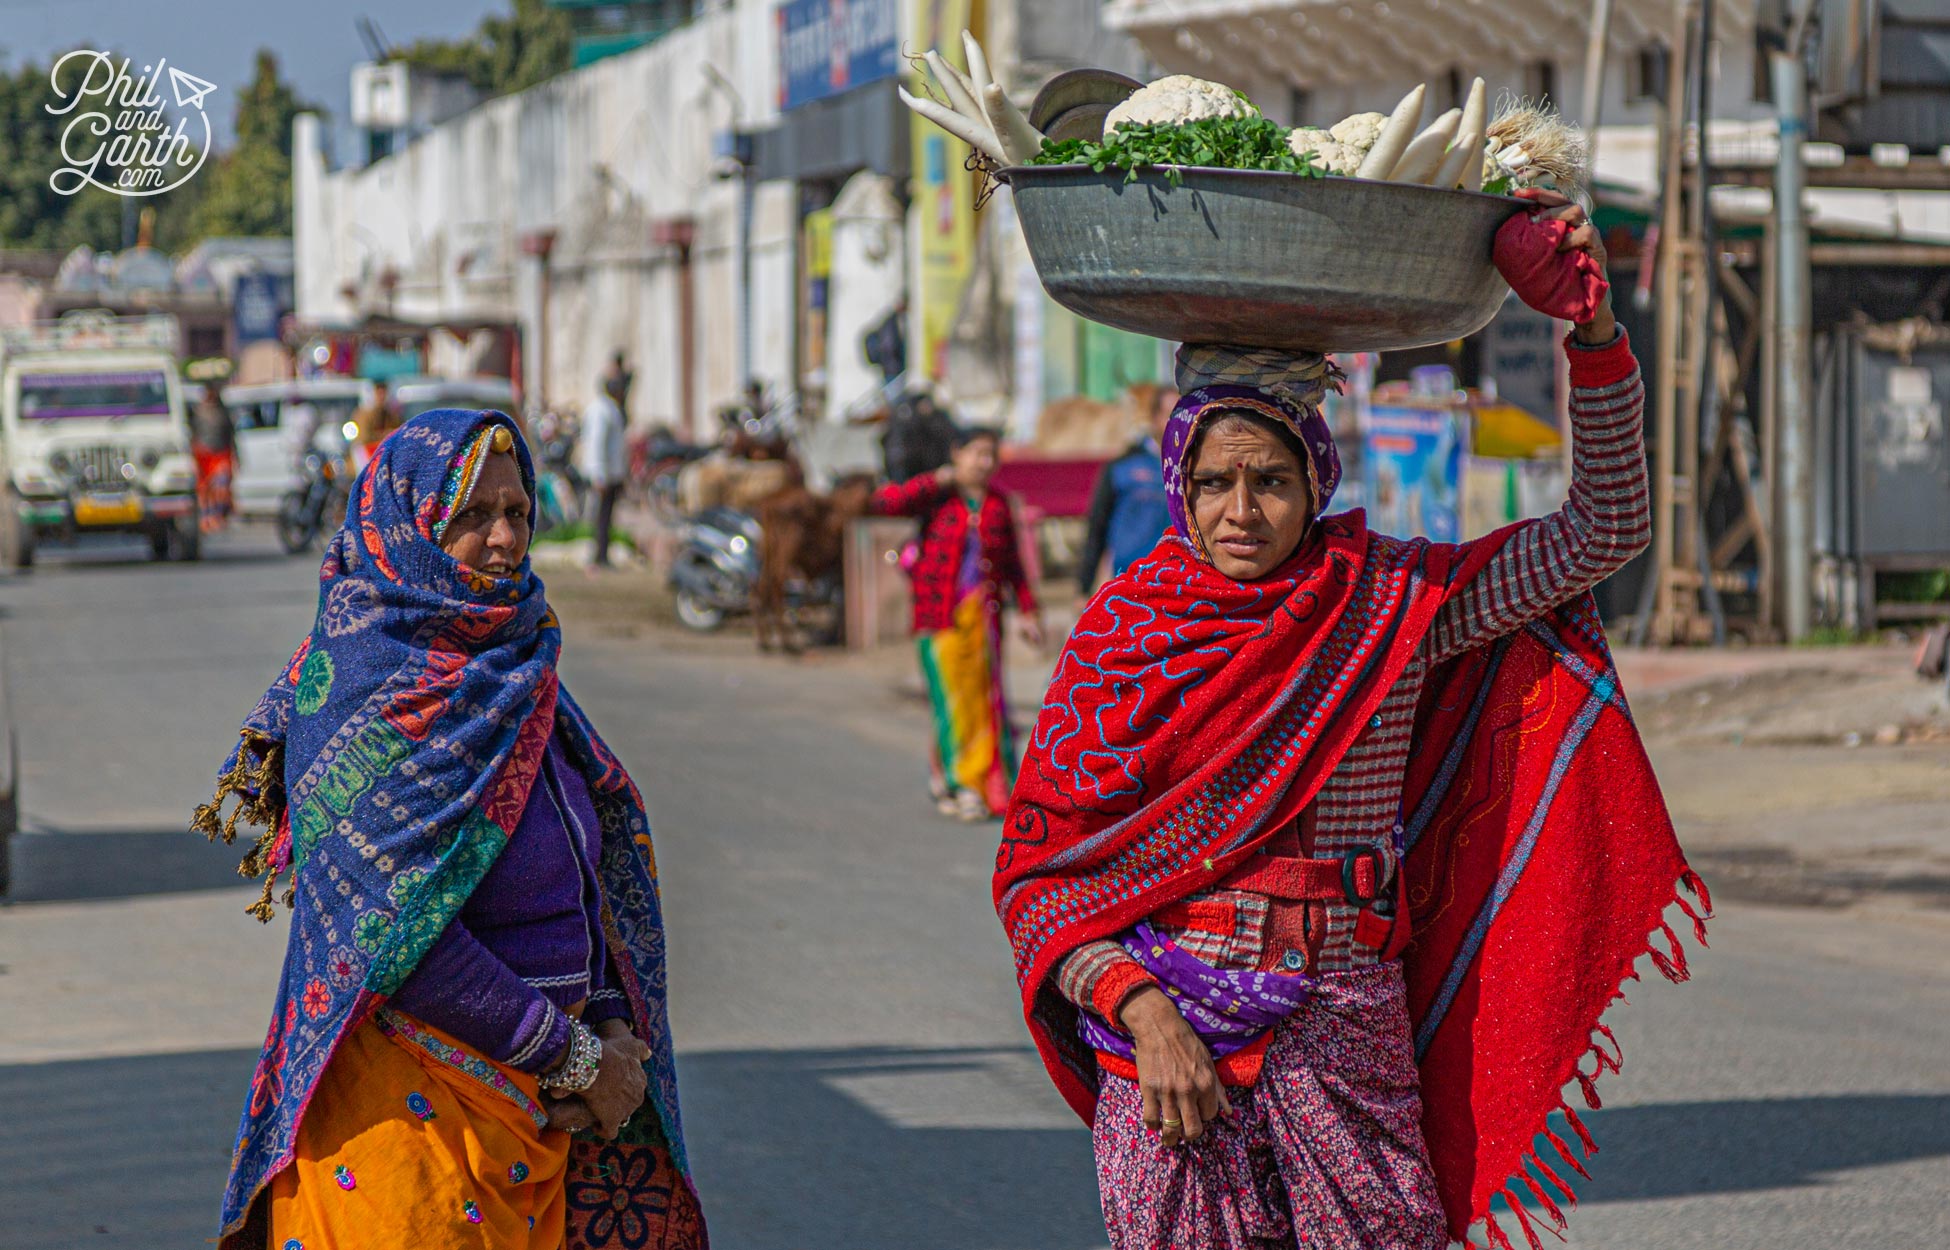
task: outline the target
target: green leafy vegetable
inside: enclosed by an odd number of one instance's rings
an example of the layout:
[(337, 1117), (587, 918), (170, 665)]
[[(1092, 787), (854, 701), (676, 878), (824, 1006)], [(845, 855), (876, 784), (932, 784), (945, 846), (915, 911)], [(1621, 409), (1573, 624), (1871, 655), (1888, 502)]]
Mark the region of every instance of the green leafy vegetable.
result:
[(1509, 195), (1514, 192), (1518, 184), (1513, 176), (1506, 174), (1487, 180), (1482, 188), (1485, 193), (1497, 195)]
[(1126, 125), (1097, 142), (1087, 140), (1047, 141), (1030, 163), (1036, 165), (1085, 165), (1100, 173), (1112, 168), (1126, 171), (1126, 182), (1135, 182), (1142, 168), (1165, 166), (1168, 179), (1175, 186), (1181, 181), (1180, 166), (1285, 172), (1317, 177), (1326, 175), (1314, 162), (1314, 153), (1295, 154), (1288, 146), (1286, 128), (1262, 116), (1205, 119), (1183, 124), (1155, 123)]

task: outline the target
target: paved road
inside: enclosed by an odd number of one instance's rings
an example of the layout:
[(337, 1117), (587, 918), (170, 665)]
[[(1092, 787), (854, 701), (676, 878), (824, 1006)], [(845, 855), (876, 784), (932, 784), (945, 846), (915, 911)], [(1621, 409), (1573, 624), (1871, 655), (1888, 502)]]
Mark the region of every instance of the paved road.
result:
[[(671, 928), (673, 1004), (691, 1146), (719, 1246), (734, 1250), (939, 1247), (943, 1250), (1079, 1250), (1103, 1245), (1087, 1140), (1029, 1056), (987, 888), (993, 834), (937, 820), (919, 797), (922, 714), (885, 661), (753, 662), (740, 645), (589, 636), (568, 608), (566, 677), (650, 795)], [(310, 620), (313, 571), (248, 535), (222, 540), (200, 568), (92, 562), (50, 566), (0, 585), (5, 662), (21, 727), (27, 833), (17, 846), (18, 902), (0, 911), (0, 1248), (121, 1245), (190, 1250), (206, 1243), (242, 1091), (263, 1027), (282, 938), (240, 914), (253, 891), (233, 884), (234, 854), (179, 833), (237, 719)], [(1950, 920), (1931, 912), (1747, 907), (1730, 909), (1688, 988), (1646, 983), (1615, 1017), (1628, 1061), (1593, 1125), (1605, 1147), (1576, 1223), (1575, 1246), (1795, 1250), (1844, 1244), (1918, 1248), (1950, 1241), (1950, 1067), (1943, 1059), (1950, 993), (1941, 960)]]

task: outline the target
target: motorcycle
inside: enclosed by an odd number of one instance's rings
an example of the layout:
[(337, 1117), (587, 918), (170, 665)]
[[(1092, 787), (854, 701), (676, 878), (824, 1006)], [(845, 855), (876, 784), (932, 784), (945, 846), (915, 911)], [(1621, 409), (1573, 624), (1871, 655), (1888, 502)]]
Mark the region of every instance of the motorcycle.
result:
[(574, 464), (574, 452), (577, 436), (577, 422), (554, 412), (543, 412), (531, 420), (531, 444), (537, 476), (536, 486), (537, 504), (534, 532), (541, 534), (558, 526), (572, 524), (583, 514), (588, 487)]
[(352, 470), (346, 457), (312, 450), (306, 453), (297, 484), (285, 494), (280, 504), (276, 528), (281, 545), (288, 554), (297, 555), (311, 548), (323, 532), (336, 530), (343, 522), (348, 504)]
[[(734, 509), (716, 506), (689, 519), (671, 568), (669, 582), (675, 594), (677, 618), (685, 627), (700, 633), (719, 630), (730, 615), (749, 613), (760, 574), (760, 525), (753, 516)], [(785, 587), (784, 604), (788, 619), (797, 622), (799, 613), (809, 609), (830, 612), (839, 606), (844, 592), (838, 575), (809, 582), (793, 580)], [(821, 632), (822, 642), (836, 641), (839, 624), (836, 612), (832, 627)]]
[(750, 610), (752, 594), (760, 574), (759, 527), (756, 518), (734, 509), (720, 507), (707, 509), (688, 521), (668, 578), (675, 595), (679, 623), (694, 631), (711, 632), (721, 627), (728, 616)]

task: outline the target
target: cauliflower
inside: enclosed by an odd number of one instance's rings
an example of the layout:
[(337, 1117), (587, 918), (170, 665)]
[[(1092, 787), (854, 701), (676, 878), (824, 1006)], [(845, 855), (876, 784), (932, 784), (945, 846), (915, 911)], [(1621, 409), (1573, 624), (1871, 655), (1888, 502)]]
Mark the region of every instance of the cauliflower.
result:
[(1388, 120), (1387, 116), (1377, 112), (1366, 112), (1350, 116), (1336, 123), (1328, 132), (1332, 138), (1349, 148), (1365, 155), (1373, 146)]
[(1124, 124), (1184, 124), (1200, 120), (1254, 116), (1258, 111), (1236, 91), (1221, 84), (1186, 75), (1172, 75), (1146, 85), (1110, 111), (1105, 120), (1106, 136)]
[(1353, 175), (1358, 168), (1364, 153), (1332, 137), (1331, 132), (1312, 127), (1299, 127), (1288, 135), (1288, 146), (1297, 155), (1310, 152), (1315, 156), (1314, 166), (1327, 172), (1347, 176)]

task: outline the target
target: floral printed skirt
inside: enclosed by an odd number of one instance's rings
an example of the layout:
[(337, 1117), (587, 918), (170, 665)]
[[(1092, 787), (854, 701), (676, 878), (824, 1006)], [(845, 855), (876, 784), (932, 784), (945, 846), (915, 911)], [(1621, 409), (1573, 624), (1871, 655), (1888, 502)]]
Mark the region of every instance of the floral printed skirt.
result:
[(559, 1250), (565, 1239), (565, 1176), (571, 1139), (566, 1132), (544, 1129), (535, 1077), (489, 1061), (448, 1035), (397, 1013), (383, 1011), (348, 1035), (332, 1059), (302, 1117), (292, 1162), (269, 1184), (269, 1250), (369, 1250), (374, 1247), (414, 1247), (418, 1250)]
[(1143, 1124), (1137, 1083), (1106, 1073), (1093, 1133), (1101, 1196), (1113, 1250), (1271, 1250), (1276, 1246), (1331, 1250), (1439, 1250), (1447, 1244), (1442, 1210), (1420, 1127), (1421, 1107), (1400, 963), (1391, 962), (1322, 977), (1310, 1002), (1276, 1028), (1256, 1084), (1227, 1090), (1233, 1112), (1189, 1145), (1168, 1149)]

